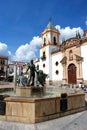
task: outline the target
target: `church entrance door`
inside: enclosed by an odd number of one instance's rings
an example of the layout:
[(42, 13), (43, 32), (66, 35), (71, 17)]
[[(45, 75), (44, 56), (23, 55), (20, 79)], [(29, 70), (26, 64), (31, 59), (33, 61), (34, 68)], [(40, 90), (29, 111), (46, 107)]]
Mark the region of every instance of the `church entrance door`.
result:
[(76, 84), (77, 83), (76, 76), (76, 66), (74, 64), (70, 64), (68, 67), (68, 83), (71, 84)]

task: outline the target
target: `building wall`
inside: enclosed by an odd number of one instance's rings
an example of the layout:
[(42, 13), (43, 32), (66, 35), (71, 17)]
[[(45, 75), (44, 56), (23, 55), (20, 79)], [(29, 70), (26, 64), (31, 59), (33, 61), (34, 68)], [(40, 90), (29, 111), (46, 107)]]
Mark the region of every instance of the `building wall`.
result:
[(82, 68), (83, 78), (85, 83), (87, 84), (87, 42), (85, 43), (81, 46), (81, 55), (84, 59), (83, 58)]
[[(4, 56), (0, 56), (0, 70), (4, 69), (2, 70), (5, 72), (4, 77), (7, 77), (7, 73), (8, 65), (8, 57)], [(4, 74), (0, 74), (2, 76)]]
[[(53, 48), (52, 44), (51, 46), (45, 46), (44, 49), (40, 49), (40, 58), (42, 55), (42, 51), (45, 50), (46, 59), (44, 60), (40, 59), (40, 65), (39, 69), (42, 70), (43, 70), (43, 72), (49, 75), (49, 79), (48, 77), (47, 81), (51, 81), (52, 79), (52, 60), (51, 53)], [(45, 68), (44, 66), (45, 64)]]
[[(63, 68), (61, 63), (60, 62), (62, 58), (62, 53), (60, 52), (57, 54), (53, 54), (52, 57), (52, 72), (51, 76), (52, 74), (52, 79), (53, 83), (57, 84), (61, 84), (62, 83), (63, 75)], [(57, 63), (58, 63), (58, 64), (57, 65)], [(58, 72), (58, 73), (57, 74), (57, 72)]]

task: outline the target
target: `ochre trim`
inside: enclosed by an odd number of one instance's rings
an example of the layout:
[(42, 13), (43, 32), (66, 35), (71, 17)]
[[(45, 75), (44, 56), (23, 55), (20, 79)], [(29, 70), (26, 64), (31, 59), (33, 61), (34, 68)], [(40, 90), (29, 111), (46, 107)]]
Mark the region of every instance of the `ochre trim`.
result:
[(59, 36), (60, 34), (61, 33), (57, 30), (47, 29), (46, 30), (42, 32), (42, 36), (47, 33), (49, 32), (53, 32), (58, 34)]
[(59, 45), (55, 45), (50, 43), (48, 44), (44, 45), (46, 46), (42, 45), (40, 49), (45, 48), (47, 46), (57, 46)]

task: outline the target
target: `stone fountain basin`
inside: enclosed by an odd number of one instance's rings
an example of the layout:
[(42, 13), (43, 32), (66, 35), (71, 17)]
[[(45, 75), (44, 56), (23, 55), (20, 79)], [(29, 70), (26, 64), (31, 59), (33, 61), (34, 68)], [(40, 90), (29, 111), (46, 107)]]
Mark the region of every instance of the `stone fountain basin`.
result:
[[(68, 94), (63, 91), (62, 90), (61, 94), (60, 94), (54, 91), (52, 96), (51, 92), (52, 93), (53, 92), (47, 91), (51, 94), (40, 96), (35, 96), (31, 97), (25, 96), (24, 95), (24, 94), (28, 93), (29, 95), (28, 89), (27, 87), (27, 91), (26, 89), (25, 93), (22, 93), (23, 95), (19, 96), (13, 96), (5, 98), (4, 101), (6, 104), (5, 113), (4, 115), (0, 115), (0, 119), (2, 120), (11, 121), (27, 123), (35, 123), (48, 120), (57, 118), (63, 116), (71, 114), (85, 110), (85, 94), (81, 92), (77, 92), (70, 94), (69, 92)], [(16, 94), (22, 94), (20, 92)], [(62, 94), (63, 96), (60, 95)], [(21, 89), (19, 90), (21, 91)], [(30, 88), (29, 89), (30, 91)]]

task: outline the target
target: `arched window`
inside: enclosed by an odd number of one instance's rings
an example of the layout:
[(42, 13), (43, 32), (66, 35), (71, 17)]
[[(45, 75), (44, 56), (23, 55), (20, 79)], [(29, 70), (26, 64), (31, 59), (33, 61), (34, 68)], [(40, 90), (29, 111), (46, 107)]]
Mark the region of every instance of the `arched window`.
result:
[(57, 76), (59, 73), (59, 71), (57, 69), (55, 73), (56, 73)]
[(46, 44), (46, 38), (44, 38), (44, 47)]
[(73, 60), (73, 53), (71, 49), (69, 52), (69, 59), (70, 61)]
[(56, 41), (56, 37), (53, 37), (54, 46), (55, 45), (58, 43)]
[(57, 60), (55, 64), (57, 67), (59, 63), (58, 62)]
[(42, 53), (42, 55), (41, 59), (44, 60), (46, 59), (46, 54), (44, 50)]
[(43, 53), (43, 57), (46, 57), (45, 52), (45, 50)]
[(43, 64), (43, 69), (45, 66), (45, 64)]

